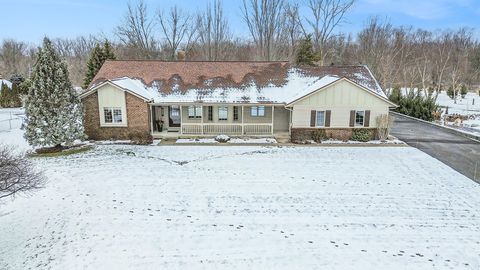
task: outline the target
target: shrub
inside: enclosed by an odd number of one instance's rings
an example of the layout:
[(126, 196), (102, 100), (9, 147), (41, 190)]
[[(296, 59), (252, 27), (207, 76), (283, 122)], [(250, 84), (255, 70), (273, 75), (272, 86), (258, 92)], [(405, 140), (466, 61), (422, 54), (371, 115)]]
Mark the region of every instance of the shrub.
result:
[(145, 145), (151, 144), (153, 140), (152, 136), (148, 133), (146, 132), (134, 131), (136, 132), (132, 132), (129, 134), (129, 138), (134, 144)]
[(381, 141), (385, 141), (388, 137), (390, 132), (393, 121), (393, 118), (390, 116), (386, 114), (382, 114), (384, 115), (377, 116), (376, 120), (377, 128), (377, 132), (378, 136)]
[(401, 97), (397, 104), (399, 106), (396, 110), (397, 112), (414, 117), (428, 121), (434, 120), (434, 112), (438, 111), (438, 107), (436, 103), (437, 93), (433, 94), (428, 93), (428, 92), (424, 95), (421, 94), (420, 91), (415, 91), (411, 90), (407, 95)]
[(229, 141), (230, 139), (230, 137), (226, 135), (219, 135), (217, 136), (216, 136), (215, 140), (220, 143), (225, 143)]
[(352, 133), (351, 141), (352, 140), (354, 141), (367, 142), (371, 139), (372, 135), (370, 130), (366, 129), (354, 129)]
[(35, 170), (34, 165), (23, 155), (15, 155), (12, 147), (2, 146), (0, 144), (0, 199), (9, 196), (13, 196), (18, 193), (26, 193), (44, 186), (45, 180), (43, 173)]
[(460, 89), (460, 93), (462, 98), (466, 98), (465, 97), (467, 93), (467, 86), (464, 84), (463, 84)]
[(320, 143), (320, 142), (328, 139), (327, 134), (326, 136), (326, 131), (323, 129), (318, 129), (313, 131), (312, 132), (311, 137), (315, 142)]

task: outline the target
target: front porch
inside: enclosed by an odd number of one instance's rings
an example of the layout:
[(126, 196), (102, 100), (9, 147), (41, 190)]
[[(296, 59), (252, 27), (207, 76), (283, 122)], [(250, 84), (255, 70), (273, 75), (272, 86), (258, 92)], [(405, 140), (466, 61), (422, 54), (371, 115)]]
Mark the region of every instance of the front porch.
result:
[(211, 104), (184, 104), (180, 105), (174, 104), (157, 104), (151, 105), (152, 133), (153, 138), (166, 138), (200, 136), (215, 136), (221, 134), (232, 136), (272, 136), (277, 132), (283, 133), (288, 132), (289, 118), (289, 112), (281, 105), (268, 104), (250, 105), (237, 105), (231, 104), (227, 105)]

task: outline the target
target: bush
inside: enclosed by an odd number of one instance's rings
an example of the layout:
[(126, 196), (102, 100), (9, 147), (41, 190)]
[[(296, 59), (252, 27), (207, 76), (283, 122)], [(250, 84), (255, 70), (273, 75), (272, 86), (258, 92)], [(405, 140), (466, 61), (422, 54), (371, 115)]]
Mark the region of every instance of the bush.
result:
[(43, 187), (45, 180), (44, 175), (40, 172), (35, 170), (34, 165), (23, 155), (17, 155), (13, 153), (13, 148), (0, 145), (0, 199), (5, 197), (12, 196), (18, 193), (25, 193)]
[(467, 93), (467, 86), (463, 84), (461, 87), (460, 92), (462, 98), (466, 98), (465, 97)]
[(377, 128), (377, 132), (378, 136), (381, 141), (385, 141), (388, 137), (390, 132), (393, 121), (393, 118), (390, 116), (386, 114), (378, 116), (377, 116), (376, 120)]
[(367, 142), (371, 140), (372, 136), (372, 134), (370, 130), (366, 129), (354, 129), (352, 133), (351, 141)]
[(217, 136), (216, 136), (215, 140), (220, 143), (225, 143), (229, 141), (230, 139), (230, 137), (226, 135), (219, 135)]
[(397, 112), (414, 117), (428, 121), (434, 120), (434, 113), (438, 111), (438, 107), (436, 103), (437, 93), (433, 94), (427, 93), (423, 96), (420, 91), (414, 91), (412, 90), (405, 96), (402, 95), (397, 103), (399, 106), (396, 110)]
[(450, 87), (447, 89), (447, 94), (452, 100), (454, 97), (454, 91), (452, 86), (448, 86)]
[(320, 142), (328, 139), (327, 134), (326, 136), (326, 131), (323, 129), (318, 129), (313, 131), (312, 132), (311, 137), (315, 142), (320, 143)]
[(129, 134), (129, 138), (134, 144), (145, 145), (151, 144), (153, 140), (152, 136), (147, 132), (134, 131), (136, 132), (132, 132)]

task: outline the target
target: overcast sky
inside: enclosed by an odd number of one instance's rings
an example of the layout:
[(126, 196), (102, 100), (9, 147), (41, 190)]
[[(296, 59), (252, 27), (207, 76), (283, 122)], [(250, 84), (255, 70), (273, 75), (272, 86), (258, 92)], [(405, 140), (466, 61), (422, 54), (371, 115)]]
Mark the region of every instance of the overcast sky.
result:
[[(126, 10), (128, 0), (0, 0), (0, 40), (7, 38), (12, 38), (38, 44), (45, 35), (52, 38), (59, 37), (75, 37), (81, 35), (104, 33), (109, 38), (113, 37), (113, 30), (120, 22), (122, 17)], [(387, 18), (395, 25), (413, 26), (431, 30), (451, 28), (468, 27), (476, 28), (475, 35), (480, 38), (480, 0), (357, 0), (356, 4), (347, 17), (347, 21), (338, 31), (356, 33), (364, 26), (367, 19), (373, 16), (378, 16)], [(240, 10), (241, 0), (223, 0), (224, 8), (235, 36), (247, 37), (248, 33), (241, 18)], [(167, 9), (176, 4), (184, 9), (194, 12), (201, 10), (205, 7), (207, 0), (145, 0), (153, 14), (156, 9), (160, 7)], [(304, 0), (298, 0), (300, 4)]]

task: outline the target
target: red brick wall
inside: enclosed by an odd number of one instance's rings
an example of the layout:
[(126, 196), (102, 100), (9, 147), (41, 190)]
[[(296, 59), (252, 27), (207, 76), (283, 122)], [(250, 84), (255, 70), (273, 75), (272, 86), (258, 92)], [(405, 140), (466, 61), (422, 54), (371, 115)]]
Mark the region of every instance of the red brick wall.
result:
[(96, 92), (82, 99), (82, 101), (84, 108), (84, 124), (85, 132), (89, 139), (96, 140), (108, 140), (112, 139), (117, 140), (127, 140), (131, 139), (136, 140), (140, 137), (145, 138), (150, 138), (150, 130), (149, 109), (148, 104), (141, 99), (126, 92), (127, 127), (100, 127), (100, 120), (98, 102), (98, 94)]

